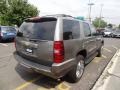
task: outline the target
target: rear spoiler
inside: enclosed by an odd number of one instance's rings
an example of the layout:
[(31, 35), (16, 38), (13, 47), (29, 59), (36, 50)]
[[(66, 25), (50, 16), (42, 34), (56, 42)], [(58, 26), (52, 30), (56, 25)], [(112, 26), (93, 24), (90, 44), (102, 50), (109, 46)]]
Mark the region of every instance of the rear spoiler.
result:
[(28, 22), (42, 22), (50, 21), (54, 21), (58, 20), (54, 17), (34, 17), (32, 18), (28, 18), (23, 21)]

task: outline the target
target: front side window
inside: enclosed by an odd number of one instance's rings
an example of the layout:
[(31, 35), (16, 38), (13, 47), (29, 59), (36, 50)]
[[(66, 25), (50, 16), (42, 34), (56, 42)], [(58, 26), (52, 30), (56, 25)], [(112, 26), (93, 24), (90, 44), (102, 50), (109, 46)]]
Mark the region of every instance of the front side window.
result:
[(83, 23), (83, 25), (84, 35), (87, 37), (91, 36), (91, 32), (90, 27), (88, 23)]
[(63, 22), (63, 36), (64, 40), (76, 39), (80, 38), (80, 26), (79, 21), (72, 20), (68, 20), (64, 19)]

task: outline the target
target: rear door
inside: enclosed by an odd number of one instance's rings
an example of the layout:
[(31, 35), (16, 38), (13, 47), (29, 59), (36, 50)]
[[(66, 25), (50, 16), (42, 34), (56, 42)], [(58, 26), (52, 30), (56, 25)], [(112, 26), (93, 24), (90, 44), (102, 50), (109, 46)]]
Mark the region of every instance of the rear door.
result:
[(17, 51), (19, 54), (20, 55), (28, 60), (29, 60), (40, 63), (41, 64), (48, 65), (52, 65), (53, 61), (53, 50), (54, 34), (55, 30), (57, 21), (57, 19), (53, 18), (40, 18), (42, 19), (31, 21), (27, 21), (22, 24), (19, 31), (18, 32), (16, 40), (16, 47)]
[(80, 33), (80, 22), (76, 20), (74, 20), (64, 19), (63, 22), (63, 36), (65, 51), (65, 60), (69, 60), (70, 59), (75, 58), (77, 51), (80, 50), (81, 44), (82, 40), (81, 42)]

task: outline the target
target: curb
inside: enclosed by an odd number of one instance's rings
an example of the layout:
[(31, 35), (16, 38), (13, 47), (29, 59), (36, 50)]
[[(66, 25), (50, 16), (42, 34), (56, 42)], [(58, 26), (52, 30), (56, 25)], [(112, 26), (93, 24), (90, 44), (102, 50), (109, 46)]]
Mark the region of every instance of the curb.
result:
[(111, 72), (112, 72), (116, 65), (116, 63), (118, 59), (119, 56), (120, 58), (120, 49), (118, 50), (117, 51), (113, 57), (108, 64), (103, 72), (99, 78), (96, 82), (92, 89), (90, 90), (105, 90), (105, 86), (106, 87), (109, 80), (109, 78), (107, 77), (109, 77)]

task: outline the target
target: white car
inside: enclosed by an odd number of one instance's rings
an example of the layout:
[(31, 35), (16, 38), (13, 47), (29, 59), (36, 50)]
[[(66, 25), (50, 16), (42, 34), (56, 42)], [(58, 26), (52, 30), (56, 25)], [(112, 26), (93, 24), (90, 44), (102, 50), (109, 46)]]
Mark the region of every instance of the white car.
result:
[(108, 30), (107, 30), (105, 32), (104, 30), (103, 36), (106, 37), (112, 37), (112, 31)]

